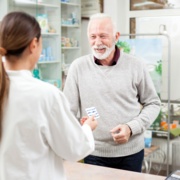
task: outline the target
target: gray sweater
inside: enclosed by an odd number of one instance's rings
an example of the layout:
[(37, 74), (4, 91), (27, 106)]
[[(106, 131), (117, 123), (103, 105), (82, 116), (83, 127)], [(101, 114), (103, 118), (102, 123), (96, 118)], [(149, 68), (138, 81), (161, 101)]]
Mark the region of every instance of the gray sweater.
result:
[[(64, 89), (65, 94), (69, 100), (72, 112), (77, 116), (79, 110), (80, 114), (80, 117), (87, 115), (84, 109), (91, 107), (95, 107), (101, 117), (98, 120), (98, 126), (93, 133), (95, 140), (95, 150), (92, 155), (104, 157), (118, 157), (130, 155), (138, 152), (144, 148), (144, 136), (143, 132), (151, 125), (158, 115), (160, 110), (160, 101), (157, 94), (150, 76), (145, 64), (135, 57), (122, 52), (121, 55), (116, 65), (112, 66), (102, 66), (95, 64), (94, 59), (92, 55), (88, 55), (78, 58), (71, 64), (66, 81)], [(132, 131), (132, 135), (127, 143), (123, 144), (118, 144), (114, 142), (109, 130), (120, 124), (128, 124)]]

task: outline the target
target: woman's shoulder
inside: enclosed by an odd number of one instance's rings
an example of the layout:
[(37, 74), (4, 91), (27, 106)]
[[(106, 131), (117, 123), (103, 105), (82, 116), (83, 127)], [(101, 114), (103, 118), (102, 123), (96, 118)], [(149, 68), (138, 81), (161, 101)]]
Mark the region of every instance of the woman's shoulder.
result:
[(33, 93), (37, 93), (40, 95), (38, 96), (43, 96), (47, 98), (50, 97), (48, 98), (52, 98), (52, 97), (57, 95), (58, 94), (62, 93), (60, 89), (61, 88), (56, 87), (55, 85), (45, 81), (37, 79), (34, 78), (34, 83), (33, 81), (32, 86), (34, 86), (35, 92)]

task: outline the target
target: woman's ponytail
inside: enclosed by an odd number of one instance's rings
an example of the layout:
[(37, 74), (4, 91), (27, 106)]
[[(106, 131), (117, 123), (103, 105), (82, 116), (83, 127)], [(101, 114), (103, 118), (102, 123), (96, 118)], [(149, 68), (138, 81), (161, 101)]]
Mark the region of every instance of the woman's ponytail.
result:
[(0, 139), (1, 141), (2, 133), (2, 124), (3, 114), (3, 110), (4, 104), (7, 98), (9, 89), (9, 79), (7, 74), (5, 70), (2, 58), (7, 53), (5, 49), (1, 47), (0, 48)]

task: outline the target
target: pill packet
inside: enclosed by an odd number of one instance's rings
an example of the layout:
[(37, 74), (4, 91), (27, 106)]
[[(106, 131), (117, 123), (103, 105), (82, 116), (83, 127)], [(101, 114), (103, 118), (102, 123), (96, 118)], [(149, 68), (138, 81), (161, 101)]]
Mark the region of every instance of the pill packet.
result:
[(88, 116), (94, 116), (95, 119), (101, 118), (100, 117), (98, 113), (96, 108), (94, 107), (89, 107), (91, 108), (86, 108), (85, 110)]

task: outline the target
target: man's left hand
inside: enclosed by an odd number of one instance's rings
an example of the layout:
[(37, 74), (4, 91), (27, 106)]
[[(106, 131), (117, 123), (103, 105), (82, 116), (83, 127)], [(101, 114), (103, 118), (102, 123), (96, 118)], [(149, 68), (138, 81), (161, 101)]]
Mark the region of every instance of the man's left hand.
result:
[(121, 124), (115, 127), (110, 131), (113, 138), (116, 143), (124, 143), (128, 142), (129, 139), (131, 135), (131, 130), (128, 125), (124, 124)]

